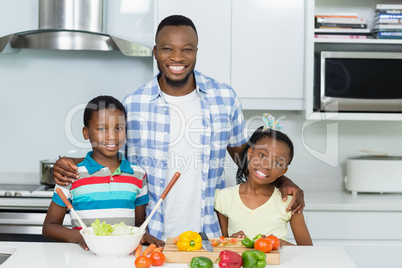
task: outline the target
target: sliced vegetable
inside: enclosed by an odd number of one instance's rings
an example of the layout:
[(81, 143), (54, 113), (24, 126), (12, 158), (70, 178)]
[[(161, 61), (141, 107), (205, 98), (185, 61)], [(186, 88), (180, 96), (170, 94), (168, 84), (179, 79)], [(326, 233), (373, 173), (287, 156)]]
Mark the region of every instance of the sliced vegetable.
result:
[(225, 237), (221, 236), (220, 237), (219, 241), (221, 246), (225, 245), (226, 243), (227, 245), (227, 239)]
[(214, 266), (213, 261), (206, 257), (193, 257), (189, 265), (190, 267), (191, 268), (212, 268)]
[(211, 240), (211, 245), (214, 247), (218, 245), (218, 241), (214, 240), (216, 239), (214, 237), (212, 241)]
[(202, 239), (199, 233), (191, 231), (186, 231), (179, 236), (179, 240), (177, 243), (177, 247), (179, 251), (192, 251), (196, 250), (201, 249), (202, 245)]
[(233, 268), (239, 268), (243, 265), (242, 256), (235, 252), (227, 250), (223, 250), (219, 255), (219, 258), (215, 261), (218, 262), (220, 268), (224, 268), (228, 267)]
[(229, 240), (229, 243), (232, 245), (237, 245), (238, 241), (236, 238), (233, 238)]
[(244, 252), (243, 252), (242, 256), (243, 264), (243, 268), (262, 268), (266, 266), (266, 255), (264, 252), (257, 250), (248, 250)]

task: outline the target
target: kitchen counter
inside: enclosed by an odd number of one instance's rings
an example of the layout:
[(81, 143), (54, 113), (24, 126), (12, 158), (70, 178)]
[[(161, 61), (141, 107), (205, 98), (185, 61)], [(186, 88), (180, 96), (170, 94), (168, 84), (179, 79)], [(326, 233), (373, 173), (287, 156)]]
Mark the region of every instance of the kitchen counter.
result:
[[(328, 210), (351, 211), (357, 210), (366, 211), (402, 211), (402, 194), (390, 194), (368, 193), (353, 195), (349, 192), (344, 190), (340, 190), (336, 191), (305, 191), (305, 201), (306, 205), (305, 210), (311, 211), (318, 210)], [(5, 197), (0, 197), (0, 208), (8, 208), (24, 206), (47, 209), (51, 201), (51, 198), (19, 198), (13, 197), (9, 198)]]
[(402, 211), (402, 194), (390, 194), (368, 193), (353, 195), (349, 192), (344, 190), (339, 190), (337, 191), (305, 192), (305, 202), (306, 204), (305, 211), (318, 211), (322, 210), (327, 211), (383, 211)]
[[(131, 255), (127, 257), (117, 258), (99, 257), (89, 251), (85, 251), (76, 244), (64, 243), (44, 243), (4, 242), (0, 242), (0, 253), (16, 249), (14, 254), (0, 266), (2, 268), (18, 268), (22, 267), (39, 268), (53, 267), (62, 268), (72, 267), (77, 268), (83, 267), (90, 268), (112, 267), (127, 268), (134, 268), (135, 257)], [(288, 246), (281, 249), (281, 265), (269, 265), (269, 267), (286, 268), (319, 268), (323, 267), (330, 268), (334, 267), (351, 268), (355, 268), (356, 266), (345, 252), (342, 247), (336, 246), (328, 246), (298, 247)], [(174, 264), (170, 263), (163, 266), (166, 267), (188, 267), (188, 264)], [(219, 267), (216, 263), (214, 267)]]

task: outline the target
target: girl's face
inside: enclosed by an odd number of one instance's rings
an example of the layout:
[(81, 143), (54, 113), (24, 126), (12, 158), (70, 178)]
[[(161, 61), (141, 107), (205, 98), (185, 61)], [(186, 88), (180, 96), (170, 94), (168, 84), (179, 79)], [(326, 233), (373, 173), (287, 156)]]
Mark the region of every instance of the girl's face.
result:
[(271, 183), (281, 176), (286, 173), (287, 169), (287, 163), (289, 162), (290, 154), (290, 150), (287, 144), (270, 137), (264, 137), (253, 146), (249, 148), (247, 152), (248, 162), (248, 180), (252, 180), (256, 182), (264, 184)]
[(125, 141), (125, 122), (124, 113), (117, 109), (110, 110), (108, 109), (103, 109), (93, 113), (88, 126), (83, 128), (83, 134), (85, 139), (89, 139), (91, 143), (92, 147), (94, 153), (93, 158), (97, 158), (98, 156), (110, 158), (116, 156), (119, 150), (123, 145)]

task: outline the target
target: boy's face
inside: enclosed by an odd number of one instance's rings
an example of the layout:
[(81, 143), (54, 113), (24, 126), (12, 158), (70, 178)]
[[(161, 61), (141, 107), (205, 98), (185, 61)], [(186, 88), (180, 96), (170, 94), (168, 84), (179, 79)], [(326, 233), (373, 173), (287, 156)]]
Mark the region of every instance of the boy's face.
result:
[(93, 113), (88, 126), (83, 128), (83, 134), (85, 139), (89, 139), (94, 153), (93, 157), (112, 157), (116, 156), (119, 150), (123, 145), (125, 141), (125, 122), (124, 113), (117, 109), (110, 110), (108, 109), (103, 109)]

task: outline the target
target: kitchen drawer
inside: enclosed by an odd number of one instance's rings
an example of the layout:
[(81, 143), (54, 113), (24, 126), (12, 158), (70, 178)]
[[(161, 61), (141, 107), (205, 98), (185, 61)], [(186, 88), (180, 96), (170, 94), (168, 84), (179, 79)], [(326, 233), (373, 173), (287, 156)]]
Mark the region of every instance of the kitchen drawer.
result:
[(305, 212), (308, 229), (313, 240), (321, 239), (328, 240), (334, 239), (337, 240), (385, 240), (398, 240), (402, 239), (402, 233), (398, 231), (402, 222), (402, 213), (394, 212), (366, 211), (329, 211), (308, 211), (310, 212)]

